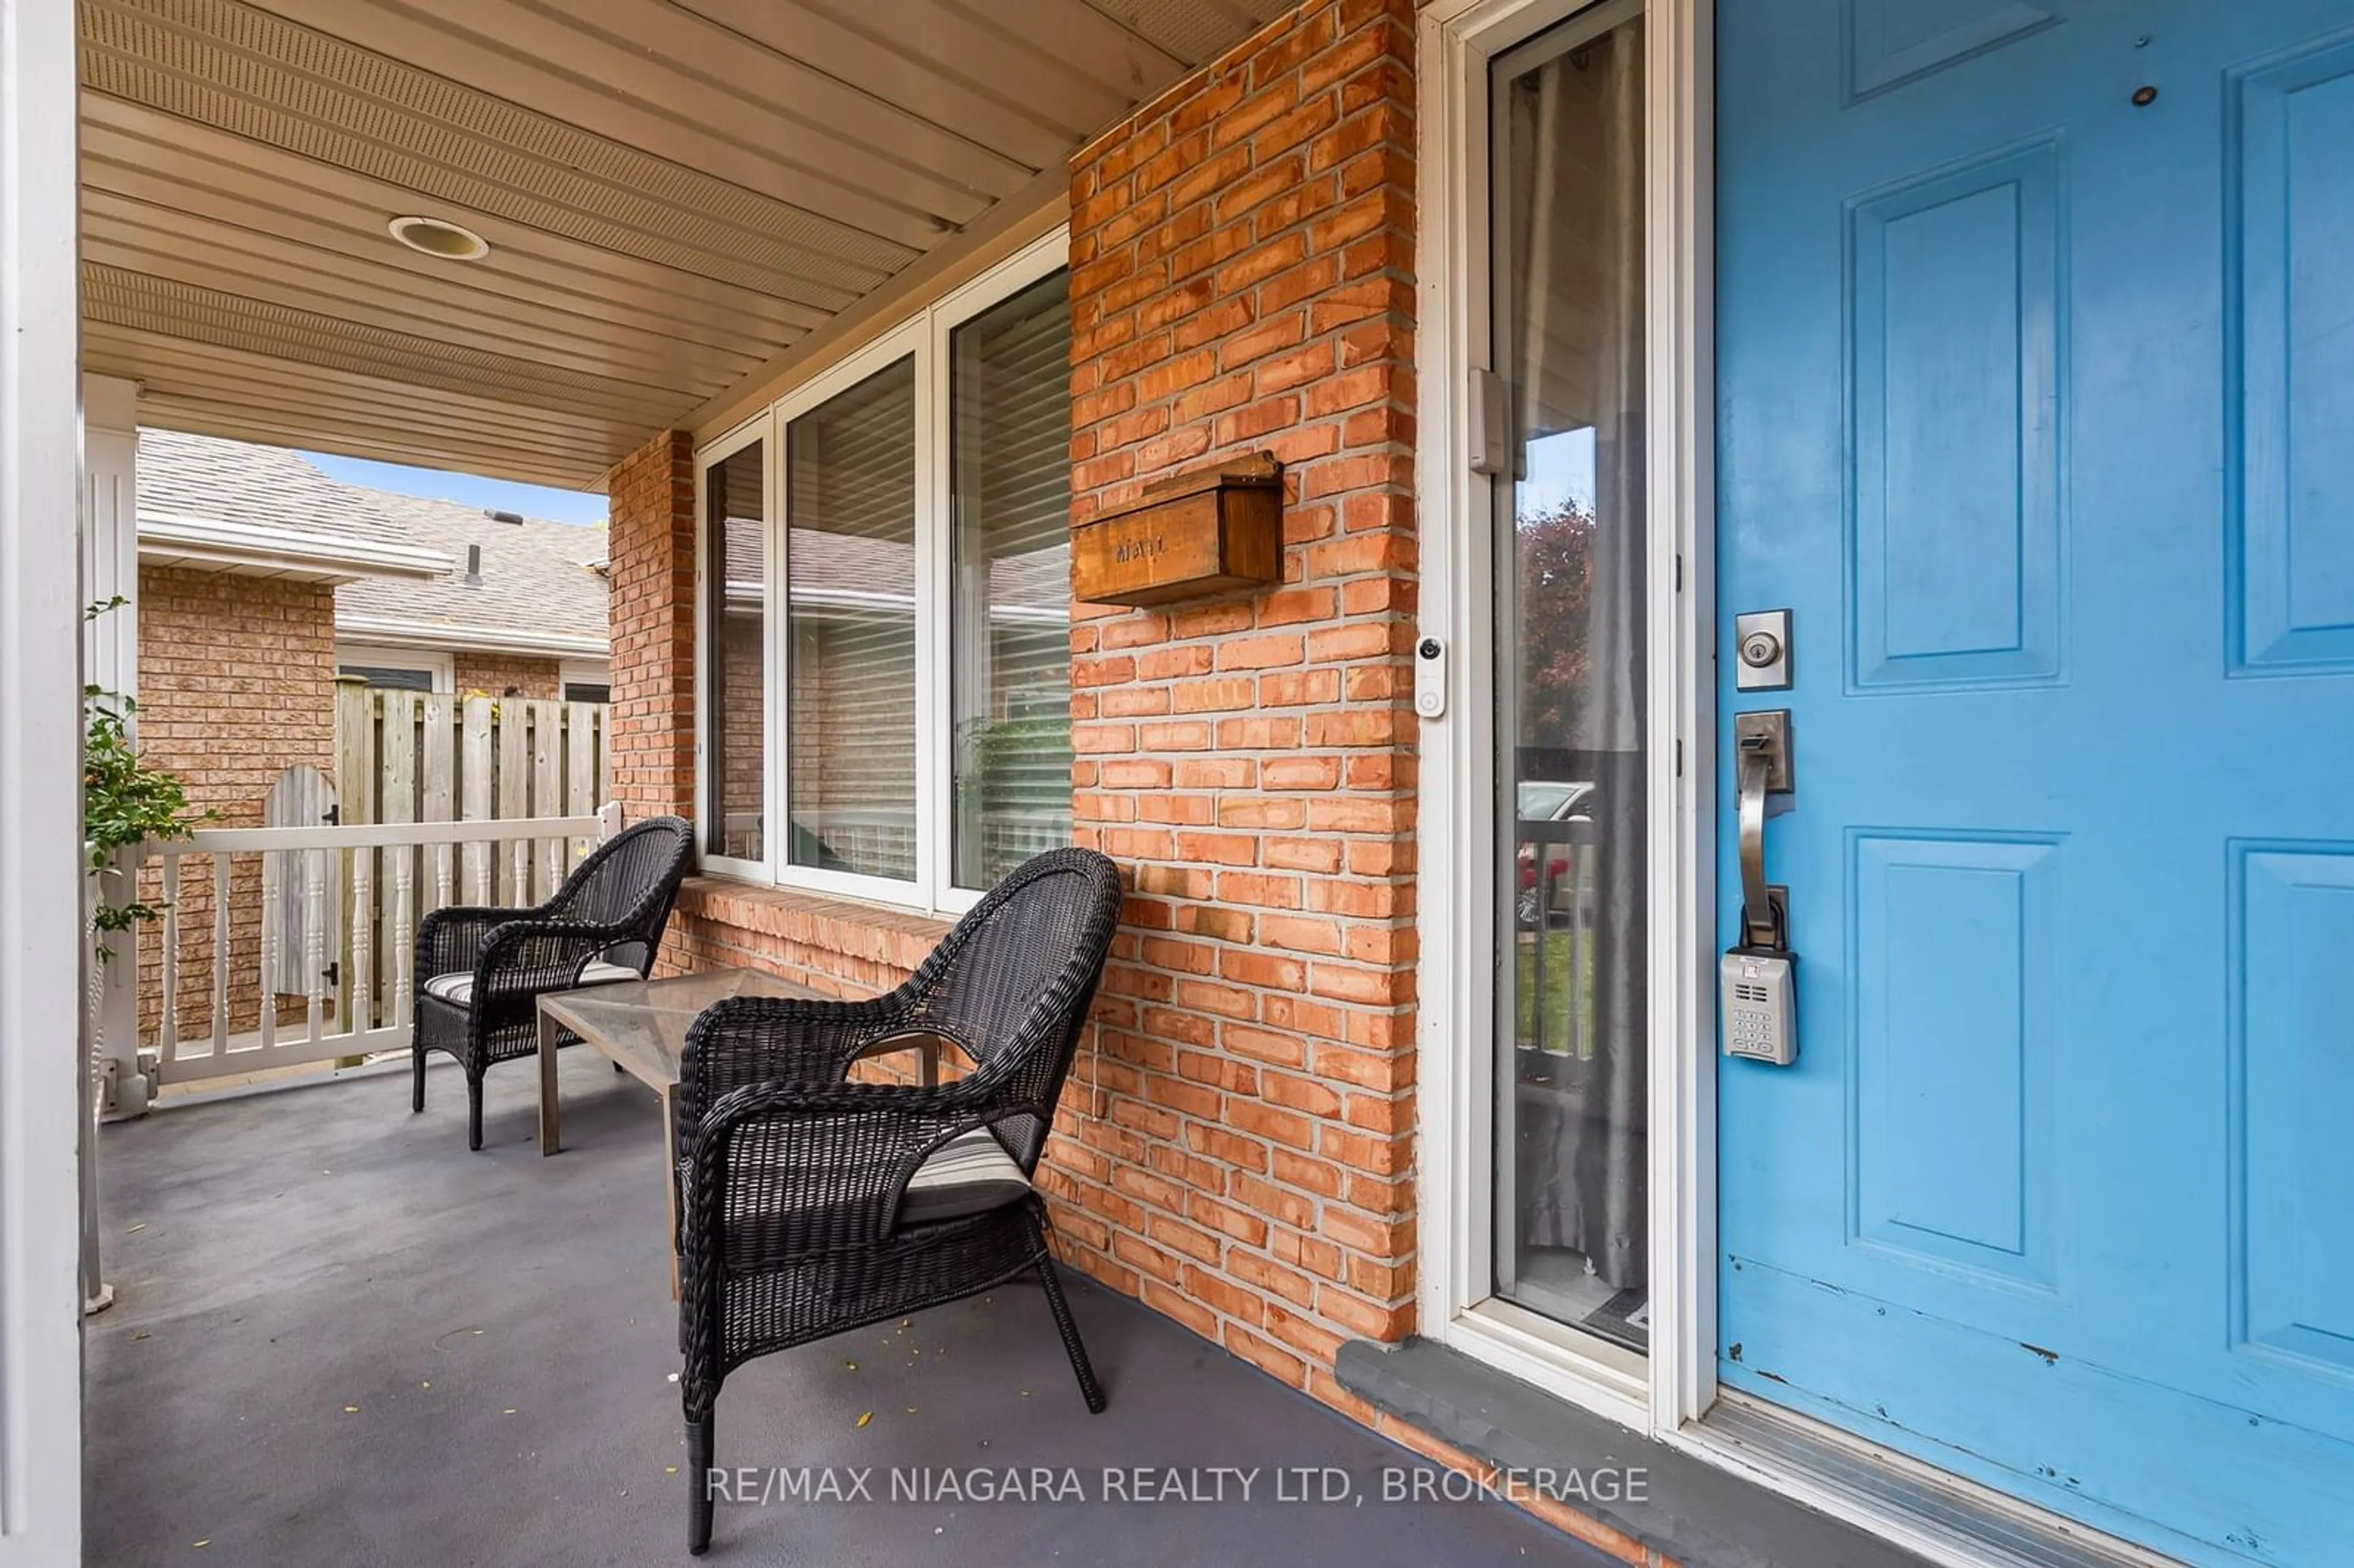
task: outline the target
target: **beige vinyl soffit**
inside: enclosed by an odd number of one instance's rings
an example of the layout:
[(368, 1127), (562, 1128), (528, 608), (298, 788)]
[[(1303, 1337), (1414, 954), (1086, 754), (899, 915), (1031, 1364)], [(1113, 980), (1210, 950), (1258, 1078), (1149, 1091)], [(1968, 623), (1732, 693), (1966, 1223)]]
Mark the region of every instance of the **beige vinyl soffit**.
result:
[[(762, 406), (843, 345), (861, 341), (1062, 221), (1070, 151), (1288, 7), (1292, 0), (1038, 0), (991, 7), (962, 0), (77, 0), (84, 365), (92, 373), (138, 382), (143, 425), (560, 484), (589, 486), (662, 429), (708, 430)], [(429, 255), (400, 243), (387, 225), (419, 217), (451, 226)]]

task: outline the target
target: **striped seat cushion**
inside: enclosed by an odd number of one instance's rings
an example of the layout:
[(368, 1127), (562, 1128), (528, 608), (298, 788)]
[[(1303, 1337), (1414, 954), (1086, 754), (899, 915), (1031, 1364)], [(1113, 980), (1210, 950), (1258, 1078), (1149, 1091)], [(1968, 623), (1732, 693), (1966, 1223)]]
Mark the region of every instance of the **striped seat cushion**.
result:
[(928, 1157), (911, 1176), (900, 1212), (901, 1224), (921, 1224), (970, 1215), (1019, 1200), (1031, 1192), (1031, 1181), (985, 1126), (958, 1136)]
[[(898, 1225), (919, 1225), (970, 1216), (1020, 1201), (1033, 1190), (1028, 1177), (986, 1127), (963, 1132), (935, 1151), (911, 1175), (896, 1218)], [(691, 1174), (690, 1161), (681, 1160), (682, 1213), (685, 1207), (684, 1188)], [(748, 1220), (752, 1228), (758, 1229), (759, 1215), (737, 1216), (735, 1224)], [(813, 1178), (808, 1184), (814, 1191), (823, 1191), (829, 1183)]]
[[(423, 987), (427, 995), (460, 1007), (471, 1005), (475, 975), (469, 970), (449, 972), (429, 977)], [(581, 972), (577, 984), (581, 987), (623, 981), (635, 981), (643, 979), (634, 969), (599, 959), (589, 961)]]

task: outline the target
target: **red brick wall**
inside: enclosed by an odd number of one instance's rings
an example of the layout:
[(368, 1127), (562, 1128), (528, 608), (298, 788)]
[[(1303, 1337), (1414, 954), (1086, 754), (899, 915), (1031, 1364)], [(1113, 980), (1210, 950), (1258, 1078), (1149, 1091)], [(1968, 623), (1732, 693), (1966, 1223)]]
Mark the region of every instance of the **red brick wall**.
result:
[(686, 432), (673, 431), (658, 436), (608, 473), (611, 656), (610, 772), (612, 792), (629, 821), (669, 812), (692, 817), (695, 742), (694, 683), (695, 550), (693, 443)]
[[(138, 602), (139, 686), (138, 742), (142, 758), (179, 777), (193, 806), (217, 811), (216, 826), (259, 826), (264, 797), (285, 768), (301, 762), (334, 771), (335, 646), (334, 589), (328, 585), (185, 568), (142, 567)], [(214, 918), (211, 856), (185, 857), (176, 897), (180, 935), (177, 1021), (183, 1039), (206, 1039), (210, 1030)], [(233, 859), (230, 898), (228, 1027), (239, 1032), (255, 1027), (260, 1007), (261, 856)], [(139, 937), (141, 1038), (152, 1041), (162, 1012), (160, 930), (150, 926)], [(140, 878), (144, 897), (163, 896), (160, 865), (152, 865)]]
[(1412, 471), (1413, 32), (1409, 0), (1324, 0), (1303, 6), (1089, 144), (1073, 162), (1074, 514), (1081, 521), (1159, 475), (1240, 452), (1270, 450), (1286, 462), (1284, 583), (1276, 590), (1151, 612), (1079, 605), (1073, 628), (1077, 836), (1119, 860), (1134, 885), (1099, 1025), (1050, 1166), (1064, 1245), (1084, 1266), (1286, 1381), (1354, 1408), (1329, 1376), (1334, 1348), (1349, 1336), (1396, 1339), (1413, 1328), (1414, 726), (1408, 662), (1416, 592)]
[(495, 698), (511, 694), (527, 699), (556, 699), (562, 695), (559, 661), (461, 650), (453, 658), (453, 683), (460, 695), (477, 692)]

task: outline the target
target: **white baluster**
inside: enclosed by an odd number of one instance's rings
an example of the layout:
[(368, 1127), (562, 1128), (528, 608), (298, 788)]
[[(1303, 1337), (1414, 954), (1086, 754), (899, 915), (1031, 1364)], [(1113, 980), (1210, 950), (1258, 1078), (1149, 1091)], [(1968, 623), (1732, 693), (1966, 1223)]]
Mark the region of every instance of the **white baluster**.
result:
[(262, 864), (260, 944), (260, 1004), (258, 1022), (260, 1048), (267, 1052), (274, 1045), (276, 1028), (276, 991), (279, 965), (277, 917), (279, 898), (279, 854), (264, 853)]
[[(162, 959), (160, 1037), (160, 1059), (167, 1063), (177, 1060), (178, 1034), (178, 917), (179, 854), (168, 851), (162, 859), (162, 880), (164, 908), (161, 937)], [(133, 930), (115, 934), (112, 940), (116, 952), (114, 961), (128, 964), (135, 961), (136, 934)]]
[(212, 853), (214, 901), (213, 976), (211, 1034), (214, 1055), (225, 1054), (228, 1049), (229, 1014), (228, 991), (230, 937), (231, 856), (223, 850)]
[(444, 907), (453, 903), (452, 846), (445, 844), (436, 846), (436, 874), (435, 908)]
[(469, 856), (474, 870), (474, 903), (480, 906), (488, 906), (495, 902), (493, 891), (494, 859), (493, 845), (483, 843), (479, 845), (469, 845)]
[(375, 853), (363, 847), (353, 853), (353, 894), (351, 921), (353, 970), (347, 991), (353, 1001), (348, 1028), (356, 1034), (373, 1027), (375, 1016), (375, 972), (373, 939), (375, 895)]
[(415, 922), (412, 914), (413, 855), (405, 847), (396, 855), (393, 916), (393, 1023), (405, 1027), (410, 1020), (413, 993)]
[(323, 1036), (325, 950), (325, 852), (315, 849), (303, 852), (305, 880), (303, 897), (307, 984), (307, 1039), (314, 1047)]
[(529, 840), (516, 840), (512, 846), (513, 891), (516, 906), (525, 906), (538, 902), (532, 896), (531, 870), (531, 844)]

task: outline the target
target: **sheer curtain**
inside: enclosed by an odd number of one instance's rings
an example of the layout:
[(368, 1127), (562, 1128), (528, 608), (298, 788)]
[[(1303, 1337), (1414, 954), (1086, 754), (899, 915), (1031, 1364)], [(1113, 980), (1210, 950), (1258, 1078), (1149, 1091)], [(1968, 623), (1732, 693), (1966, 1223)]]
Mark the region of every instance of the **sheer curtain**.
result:
[[(1560, 851), (1574, 885), (1567, 914), (1538, 910), (1533, 959), (1503, 967), (1523, 987), (1540, 965), (1567, 998), (1561, 1042), (1548, 1035), (1548, 1015), (1522, 998), (1515, 1036), (1511, 1185), (1520, 1253), (1558, 1248), (1579, 1255), (1606, 1295), (1647, 1289), (1646, 995), (1644, 326), (1642, 45), (1639, 16), (1631, 16), (1503, 82), (1499, 156), (1510, 281), (1502, 313), (1522, 465), (1510, 522), (1518, 637), (1513, 779), (1583, 785), (1569, 843)], [(1611, 1309), (1621, 1319), (1638, 1305), (1621, 1301)]]

